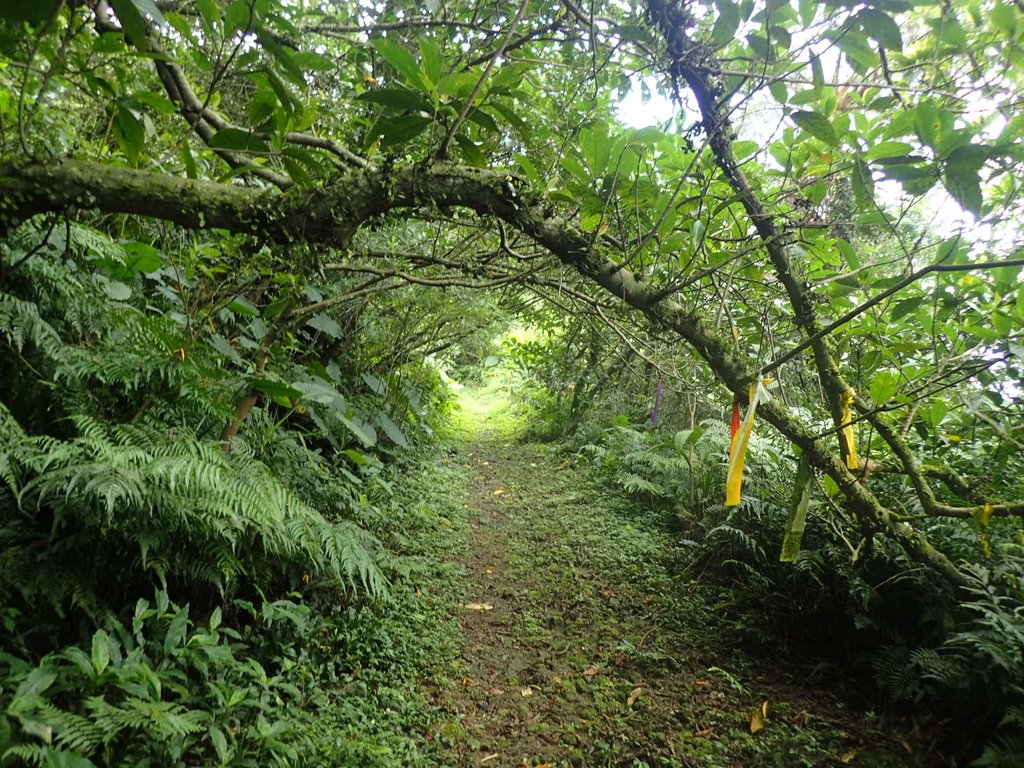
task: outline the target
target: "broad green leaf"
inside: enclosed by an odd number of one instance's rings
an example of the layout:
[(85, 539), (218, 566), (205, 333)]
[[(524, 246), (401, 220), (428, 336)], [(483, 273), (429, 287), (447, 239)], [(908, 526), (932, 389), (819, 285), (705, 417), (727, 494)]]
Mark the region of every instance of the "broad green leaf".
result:
[(800, 23), (806, 27), (810, 26), (814, 19), (819, 6), (818, 0), (799, 0), (798, 4)]
[(433, 122), (431, 118), (415, 115), (406, 115), (398, 117), (387, 118), (378, 122), (370, 133), (370, 138), (379, 136), (381, 140), (381, 147), (386, 148), (407, 142), (415, 138), (425, 131), (428, 126)]
[(373, 103), (404, 110), (420, 111), (432, 114), (434, 110), (433, 104), (427, 100), (420, 93), (403, 88), (377, 88), (358, 95), (357, 100)]
[(980, 176), (977, 171), (960, 169), (950, 166), (943, 175), (943, 182), (946, 189), (949, 193), (963, 208), (976, 216), (980, 214), (983, 203)]
[(269, 151), (269, 146), (265, 140), (249, 132), (233, 128), (227, 128), (219, 131), (208, 141), (211, 148), (250, 152), (265, 153)]
[(45, 21), (55, 14), (63, 3), (63, 0), (0, 0), (0, 18), (15, 24), (26, 23), (32, 26), (37, 26)]
[(455, 138), (456, 143), (464, 160), (471, 165), (484, 168), (487, 164), (487, 159), (481, 150), (479, 145), (467, 136), (460, 133)]
[(145, 140), (145, 126), (140, 115), (123, 104), (119, 104), (114, 117), (113, 126), (113, 133), (118, 144), (132, 165), (138, 165), (141, 153)]
[(126, 256), (124, 265), (129, 269), (144, 273), (154, 272), (160, 268), (162, 263), (159, 253), (156, 248), (147, 243), (133, 241), (120, 244)]
[(838, 147), (839, 139), (828, 119), (816, 112), (808, 111), (798, 111), (790, 114), (790, 118), (805, 132), (833, 147)]
[(378, 412), (377, 422), (387, 436), (397, 445), (403, 448), (408, 447), (408, 440), (398, 425), (384, 411)]
[(208, 731), (210, 742), (213, 745), (215, 753), (219, 761), (223, 764), (228, 764), (231, 755), (225, 735), (221, 729), (216, 726), (211, 726)]
[(342, 422), (357, 439), (367, 448), (375, 446), (378, 439), (375, 431), (372, 427), (356, 417), (350, 418), (342, 415), (340, 418)]
[(1003, 0), (999, 0), (989, 12), (989, 17), (993, 26), (1007, 36), (1011, 38), (1015, 36), (1018, 28), (1019, 12), (1012, 4)]
[(307, 320), (306, 325), (319, 331), (334, 339), (340, 338), (343, 332), (341, 325), (335, 320), (325, 313), (321, 312)]
[(274, 399), (280, 399), (297, 400), (302, 397), (302, 392), (282, 381), (263, 378), (257, 378), (249, 380), (249, 387), (254, 390), (266, 394)]
[(894, 51), (902, 51), (903, 45), (902, 36), (898, 25), (889, 14), (875, 8), (867, 8), (858, 13), (858, 20), (867, 36), (877, 41), (883, 48)]
[(127, 36), (133, 44), (142, 50), (147, 50), (146, 35), (150, 22), (158, 26), (165, 26), (166, 22), (161, 12), (153, 0), (110, 0), (110, 4)]
[(236, 32), (244, 32), (251, 31), (256, 20), (255, 15), (255, 5), (249, 0), (233, 0), (229, 4), (225, 13), (224, 21), (225, 33), (230, 36)]
[(55, 749), (51, 747), (46, 749), (44, 762), (42, 764), (42, 768), (96, 768), (95, 763), (89, 759), (73, 752)]
[(178, 610), (172, 619), (169, 625), (164, 639), (163, 648), (165, 654), (169, 654), (183, 643), (187, 632), (189, 607), (186, 605)]
[(843, 52), (852, 68), (859, 73), (865, 73), (880, 66), (880, 59), (878, 53), (870, 44), (863, 32), (857, 29), (851, 29), (843, 34), (839, 35), (835, 42), (836, 46)]
[(774, 80), (769, 84), (768, 89), (773, 98), (780, 104), (786, 104), (788, 101), (788, 89), (786, 83), (781, 80)]
[(718, 15), (713, 26), (711, 38), (713, 44), (720, 46), (732, 41), (739, 27), (740, 21), (740, 14), (738, 5), (730, 0), (716, 0), (715, 5), (718, 11)]
[(361, 377), (364, 382), (371, 391), (378, 395), (383, 395), (385, 392), (385, 386), (379, 377), (370, 372), (362, 372)]
[(869, 394), (873, 402), (878, 405), (884, 405), (894, 397), (899, 392), (899, 376), (891, 371), (884, 370), (877, 372), (873, 377), (869, 389)]
[(913, 146), (904, 142), (894, 141), (885, 141), (872, 145), (864, 154), (865, 159), (870, 161), (883, 158), (900, 157), (909, 155), (913, 150)]
[(874, 182), (871, 169), (862, 158), (856, 157), (851, 170), (851, 180), (856, 204), (859, 209), (864, 209), (874, 205)]
[(423, 92), (429, 92), (429, 88), (425, 84), (418, 64), (412, 54), (399, 44), (386, 38), (376, 38), (370, 41), (376, 50), (399, 74), (406, 84)]
[(442, 78), (443, 72), (443, 65), (440, 53), (436, 45), (432, 42), (424, 38), (419, 41), (419, 47), (421, 59), (423, 63), (423, 69), (429, 81), (436, 84)]
[(243, 296), (235, 296), (227, 305), (228, 309), (237, 314), (253, 317), (259, 316), (259, 311), (255, 304), (247, 298)]
[[(28, 675), (25, 680), (20, 683), (14, 694), (14, 702), (20, 699), (35, 697), (40, 695), (50, 688), (57, 678), (57, 674), (38, 668), (34, 668)], [(10, 706), (14, 706), (13, 702)]]
[(91, 662), (94, 670), (97, 675), (103, 674), (110, 662), (110, 638), (107, 632), (102, 629), (98, 629), (92, 638), (91, 647)]
[(967, 36), (954, 12), (940, 14), (937, 18), (928, 19), (927, 23), (934, 29), (937, 39), (959, 51), (963, 51), (967, 45)]

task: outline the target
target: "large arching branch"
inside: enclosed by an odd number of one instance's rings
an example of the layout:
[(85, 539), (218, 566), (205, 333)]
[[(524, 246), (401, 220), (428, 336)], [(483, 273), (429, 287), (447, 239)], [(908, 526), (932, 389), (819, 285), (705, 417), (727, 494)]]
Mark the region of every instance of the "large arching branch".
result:
[[(36, 214), (74, 209), (140, 215), (174, 222), (189, 229), (220, 228), (284, 244), (303, 242), (346, 248), (360, 225), (398, 209), (461, 207), (501, 220), (538, 243), (560, 260), (660, 326), (672, 330), (697, 351), (714, 373), (742, 400), (758, 372), (731, 352), (730, 347), (702, 318), (665, 298), (621, 265), (621, 254), (556, 213), (547, 200), (526, 190), (506, 173), (443, 163), (384, 171), (354, 171), (316, 190), (258, 190), (66, 159), (56, 163), (0, 164), (0, 219), (21, 221)], [(837, 483), (853, 512), (873, 529), (890, 533), (912, 556), (957, 583), (965, 582), (962, 573), (919, 532), (893, 514), (853, 475), (819, 435), (774, 400), (763, 406), (763, 417)], [(1020, 505), (997, 505), (993, 514), (1014, 514)]]

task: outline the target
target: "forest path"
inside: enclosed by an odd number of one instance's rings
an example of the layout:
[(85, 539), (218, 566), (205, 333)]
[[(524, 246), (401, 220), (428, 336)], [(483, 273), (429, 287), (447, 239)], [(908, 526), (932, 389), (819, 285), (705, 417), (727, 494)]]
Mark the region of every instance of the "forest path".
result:
[[(444, 733), (453, 766), (750, 766), (841, 765), (857, 759), (862, 766), (907, 765), (891, 737), (885, 737), (828, 697), (773, 669), (720, 649), (711, 604), (695, 592), (696, 584), (671, 566), (674, 551), (667, 517), (597, 488), (582, 470), (558, 459), (547, 446), (518, 441), (505, 403), (494, 388), (462, 395), (462, 427), (456, 444), (457, 460), (467, 473), (468, 541), (463, 559), (468, 579), (461, 615), (462, 653), (443, 698), (458, 720)], [(762, 729), (752, 722), (766, 701), (769, 715)]]

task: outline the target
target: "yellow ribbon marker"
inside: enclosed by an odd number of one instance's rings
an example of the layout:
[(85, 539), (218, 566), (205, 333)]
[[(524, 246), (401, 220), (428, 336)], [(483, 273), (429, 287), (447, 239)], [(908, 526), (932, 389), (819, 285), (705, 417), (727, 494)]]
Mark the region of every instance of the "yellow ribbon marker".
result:
[(994, 508), (991, 503), (986, 502), (976, 514), (978, 521), (982, 527), (981, 536), (981, 545), (983, 554), (986, 559), (991, 558), (991, 551), (988, 525), (994, 512)]
[(859, 468), (860, 464), (856, 448), (856, 444), (851, 407), (855, 399), (855, 390), (849, 388), (842, 395), (841, 427), (840, 440), (841, 453), (848, 469), (855, 470)]
[(741, 490), (745, 457), (753, 426), (757, 405), (762, 402), (767, 402), (772, 398), (765, 387), (773, 380), (767, 378), (750, 388), (748, 409), (738, 431), (733, 437), (730, 448), (726, 485), (726, 495), (725, 506), (735, 506), (741, 503)]

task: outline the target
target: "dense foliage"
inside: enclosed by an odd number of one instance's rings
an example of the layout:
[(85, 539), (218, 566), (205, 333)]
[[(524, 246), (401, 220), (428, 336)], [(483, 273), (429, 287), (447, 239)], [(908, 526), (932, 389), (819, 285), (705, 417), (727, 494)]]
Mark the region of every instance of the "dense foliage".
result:
[[(969, 695), (973, 725), (1005, 726), (979, 764), (1008, 764), (1021, 749), (1024, 648), (1023, 260), (1020, 249), (1024, 19), (1016, 2), (789, 2), (785, 0), (579, 4), (566, 0), (294, 3), (272, 0), (0, 3), (0, 585), (1, 745), (13, 760), (158, 764), (167, 753), (135, 738), (142, 732), (183, 759), (290, 763), (307, 757), (301, 718), (274, 731), (261, 708), (304, 696), (283, 660), (304, 653), (287, 633), (309, 618), (293, 591), (359, 610), (385, 600), (404, 571), (386, 540), (395, 532), (394, 492), (407, 451), (432, 439), (448, 398), (437, 359), (468, 369), (499, 353), (517, 370), (519, 392), (534, 405), (538, 435), (567, 437), (616, 484), (658, 503), (678, 504), (697, 557), (750, 582), (751, 596), (798, 596), (808, 623), (820, 607), (855, 645), (867, 630), (880, 682), (896, 696), (943, 707)], [(728, 414), (764, 376), (774, 378), (758, 416), (743, 506), (721, 507)], [(775, 563), (798, 460), (813, 474), (807, 540), (794, 564)], [(514, 316), (530, 328), (497, 351), (489, 342)], [(247, 729), (205, 728), (237, 705)], [(663, 121), (640, 118), (637, 98), (673, 109)], [(218, 680), (240, 694), (197, 693), (197, 678)]]

